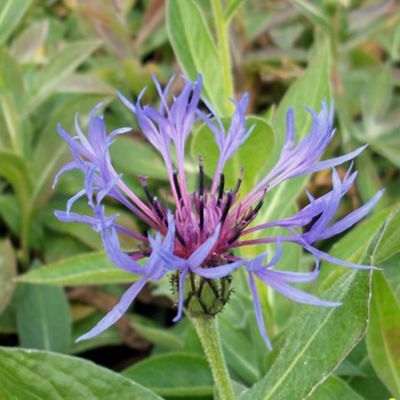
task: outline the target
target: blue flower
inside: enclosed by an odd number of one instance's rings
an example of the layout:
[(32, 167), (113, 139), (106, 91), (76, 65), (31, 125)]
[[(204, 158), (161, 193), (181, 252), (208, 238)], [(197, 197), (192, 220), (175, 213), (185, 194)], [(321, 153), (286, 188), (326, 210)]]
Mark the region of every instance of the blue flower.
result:
[[(177, 278), (178, 312), (174, 320), (179, 320), (188, 304), (185, 298), (185, 285), (190, 281), (193, 288), (194, 277), (201, 281), (207, 281), (218, 291), (212, 282), (223, 282), (241, 266), (247, 271), (258, 325), (267, 346), (272, 348), (264, 324), (255, 281), (257, 279), (283, 295), (297, 302), (335, 308), (339, 303), (319, 299), (291, 285), (318, 279), (320, 259), (347, 267), (359, 269), (370, 269), (375, 267), (346, 262), (316, 248), (314, 243), (338, 235), (365, 217), (376, 204), (383, 192), (378, 192), (370, 201), (338, 221), (334, 220), (342, 199), (353, 185), (357, 175), (350, 167), (344, 178), (340, 179), (335, 167), (352, 159), (362, 152), (365, 146), (345, 155), (322, 161), (318, 161), (334, 136), (333, 122), (334, 110), (324, 102), (319, 114), (308, 108), (312, 121), (311, 130), (305, 138), (296, 143), (294, 113), (292, 109), (288, 109), (285, 141), (276, 165), (249, 193), (239, 199), (241, 175), (234, 189), (225, 188), (224, 166), (251, 134), (252, 130), (246, 127), (245, 114), (249, 97), (245, 93), (239, 101), (233, 100), (235, 109), (227, 129), (206, 101), (201, 100), (202, 79), (200, 75), (195, 83), (185, 80), (183, 90), (170, 100), (171, 79), (165, 89), (152, 77), (161, 100), (158, 108), (142, 104), (143, 90), (134, 105), (119, 93), (120, 100), (135, 114), (140, 130), (146, 138), (160, 153), (165, 163), (174, 205), (169, 209), (150, 193), (145, 177), (137, 177), (143, 189), (141, 195), (136, 194), (124, 183), (123, 178), (113, 167), (109, 149), (116, 135), (128, 132), (131, 128), (122, 128), (107, 134), (103, 117), (98, 115), (100, 104), (91, 113), (87, 137), (81, 130), (76, 116), (75, 125), (77, 136), (72, 137), (59, 126), (59, 134), (69, 144), (73, 160), (56, 175), (55, 184), (62, 173), (78, 168), (84, 175), (84, 187), (68, 201), (66, 211), (56, 211), (57, 218), (64, 222), (86, 223), (100, 233), (107, 256), (116, 266), (141, 277), (125, 292), (118, 304), (90, 331), (78, 340), (88, 339), (97, 335), (116, 322), (127, 310), (144, 285), (151, 280), (159, 280), (171, 273)], [(316, 172), (328, 168), (332, 169), (332, 190), (317, 199), (308, 194), (310, 203), (293, 215), (277, 221), (265, 221), (254, 223), (270, 190), (288, 179)], [(220, 155), (210, 186), (206, 185), (202, 157), (199, 161), (199, 184), (195, 192), (189, 192), (185, 173), (185, 148), (189, 136), (198, 121), (204, 122), (213, 132)], [(273, 268), (279, 263), (282, 250), (281, 244), (286, 242), (300, 246), (313, 255), (316, 264), (314, 270), (308, 273), (285, 272)], [(118, 215), (106, 216), (104, 201), (108, 196), (119, 202), (150, 228), (147, 236), (139, 232), (134, 232), (118, 224)], [(261, 254), (250, 261), (235, 255), (235, 248), (275, 242), (278, 251), (265, 265), (266, 254)], [(93, 211), (92, 215), (81, 215), (71, 211), (74, 201), (85, 196)], [(141, 242), (136, 251), (128, 253), (121, 249), (119, 237), (122, 233)], [(269, 227), (282, 229), (279, 237), (265, 234)], [(264, 237), (246, 239), (246, 235), (260, 231)], [(218, 296), (227, 296), (224, 284)], [(202, 303), (205, 314), (209, 309)]]

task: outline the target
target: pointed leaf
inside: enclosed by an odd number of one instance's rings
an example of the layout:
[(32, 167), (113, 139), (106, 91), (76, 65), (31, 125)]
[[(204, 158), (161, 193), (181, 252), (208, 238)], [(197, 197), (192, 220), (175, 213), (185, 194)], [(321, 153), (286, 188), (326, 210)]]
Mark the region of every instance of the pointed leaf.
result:
[(58, 400), (74, 400), (78, 399), (93, 400), (163, 400), (149, 390), (118, 374), (83, 359), (42, 351), (26, 350), (15, 348), (0, 348), (0, 398), (8, 399), (15, 398), (27, 400), (47, 399)]
[(32, 2), (32, 0), (3, 0), (1, 4), (0, 15), (0, 45), (4, 44), (16, 26), (17, 26)]
[(318, 386), (314, 393), (309, 397), (309, 400), (336, 400), (340, 399), (345, 400), (363, 400), (363, 397), (355, 391), (343, 380), (335, 376), (330, 376), (325, 382)]
[(50, 58), (48, 63), (44, 69), (37, 75), (34, 86), (31, 91), (31, 95), (26, 101), (24, 109), (24, 114), (25, 116), (32, 112), (56, 90), (59, 84), (75, 70), (87, 57), (100, 46), (101, 42), (97, 40), (87, 40), (68, 44)]
[(226, 115), (227, 107), (227, 100), (224, 93), (223, 82), (223, 74), (221, 60), (213, 39), (210, 32), (204, 15), (198, 4), (193, 0), (174, 0), (168, 1), (167, 14), (167, 28), (171, 44), (183, 70), (190, 79), (195, 80), (200, 72), (203, 75), (204, 85), (203, 93), (217, 111), (222, 116)]
[(127, 272), (116, 268), (112, 262), (108, 258), (104, 252), (94, 252), (68, 258), (52, 264), (39, 268), (20, 276), (17, 281), (37, 284), (75, 286), (84, 285), (95, 285), (115, 283), (130, 283), (136, 280), (136, 275)]
[[(326, 288), (322, 293), (318, 293), (320, 298), (342, 302), (342, 306), (335, 308), (330, 308), (307, 306), (298, 306), (304, 311), (296, 313), (285, 335), (286, 341), (267, 375), (242, 396), (239, 400), (261, 399), (266, 400), (270, 399), (277, 400), (283, 399), (302, 400), (329, 376), (361, 338), (365, 330), (368, 317), (369, 285), (369, 272), (352, 270), (330, 265), (328, 273), (319, 285)], [(382, 234), (379, 230), (384, 220), (385, 215), (378, 220), (378, 225), (374, 219), (370, 227), (364, 222), (364, 230), (369, 230), (368, 249), (362, 254), (358, 254), (356, 262), (368, 263), (379, 237), (373, 237)], [(347, 236), (357, 242), (357, 231)]]
[(15, 284), (14, 279), (17, 272), (15, 254), (10, 242), (8, 240), (0, 241), (0, 316), (10, 301), (15, 288)]
[(124, 370), (123, 375), (149, 388), (160, 395), (165, 396), (190, 398), (200, 396), (210, 396), (213, 392), (213, 379), (207, 362), (205, 358), (199, 355), (184, 353), (168, 353), (150, 357)]
[(64, 290), (58, 287), (53, 287), (41, 285), (24, 285), (18, 288), (17, 299), (17, 323), (20, 345), (23, 347), (55, 351), (60, 352), (68, 352), (71, 341), (71, 321), (68, 302)]
[(400, 397), (400, 305), (389, 283), (382, 272), (376, 270), (373, 275), (372, 288), (372, 295), (370, 311), (370, 319), (367, 334), (367, 341), (368, 353), (373, 366), (377, 374), (395, 397)]

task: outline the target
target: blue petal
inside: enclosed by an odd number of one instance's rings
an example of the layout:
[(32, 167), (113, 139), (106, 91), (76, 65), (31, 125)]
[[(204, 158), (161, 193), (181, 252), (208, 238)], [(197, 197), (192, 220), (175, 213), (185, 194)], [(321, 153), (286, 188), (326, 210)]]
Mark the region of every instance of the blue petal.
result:
[(310, 273), (306, 273), (292, 272), (277, 270), (272, 270), (270, 269), (257, 271), (258, 276), (267, 278), (270, 277), (273, 279), (280, 280), (284, 282), (298, 283), (302, 283), (314, 281), (318, 277), (319, 273), (318, 267), (316, 268)]
[(368, 145), (364, 145), (355, 150), (354, 151), (342, 156), (314, 163), (310, 167), (306, 169), (304, 173), (310, 174), (325, 169), (334, 167), (344, 163), (345, 162), (353, 159), (359, 155), (367, 146)]
[(329, 238), (339, 234), (345, 230), (349, 228), (358, 222), (364, 217), (372, 210), (383, 194), (385, 190), (380, 190), (365, 204), (359, 208), (355, 210), (339, 221), (335, 223), (322, 232), (319, 236), (319, 240)]
[(128, 289), (121, 298), (120, 302), (102, 319), (97, 323), (95, 327), (85, 334), (79, 337), (76, 341), (77, 342), (84, 340), (90, 339), (98, 335), (107, 329), (112, 325), (118, 321), (127, 311), (131, 304), (142, 289), (148, 281), (148, 277), (143, 277), (133, 284)]
[(335, 264), (350, 268), (358, 269), (363, 270), (382, 270), (382, 268), (374, 267), (376, 266), (363, 265), (345, 261), (330, 255), (329, 254), (317, 249), (314, 247), (303, 242), (299, 242), (299, 244), (303, 246), (304, 248), (315, 256), (321, 259), (329, 262)]
[(257, 290), (253, 275), (252, 273), (249, 273), (249, 286), (252, 294), (254, 306), (255, 314), (257, 322), (258, 327), (262, 337), (267, 346), (269, 350), (272, 350), (272, 346), (266, 331), (264, 322), (261, 308)]
[(255, 273), (259, 279), (275, 290), (279, 292), (286, 297), (297, 302), (301, 303), (327, 307), (336, 307), (342, 304), (341, 303), (322, 300), (310, 294), (300, 290), (287, 284), (282, 278), (283, 277), (276, 274), (270, 274), (270, 271), (265, 271)]
[(74, 161), (67, 164), (59, 170), (55, 177), (53, 181), (52, 188), (53, 189), (55, 188), (58, 182), (60, 176), (64, 174), (64, 173), (74, 169), (78, 169), (79, 168), (75, 161)]
[(123, 96), (121, 92), (117, 91), (116, 92), (117, 94), (122, 103), (129, 109), (134, 113), (136, 112), (136, 109), (134, 105), (124, 96)]
[(184, 286), (185, 280), (189, 270), (186, 268), (180, 273), (178, 287), (178, 311), (176, 316), (174, 317), (173, 322), (176, 322), (181, 319), (183, 312), (184, 292)]
[(230, 274), (235, 270), (242, 265), (244, 261), (240, 260), (229, 264), (220, 265), (216, 266), (212, 266), (208, 268), (202, 268), (200, 267), (196, 269), (192, 269), (193, 272), (200, 276), (204, 278), (211, 279), (216, 279), (224, 277)]

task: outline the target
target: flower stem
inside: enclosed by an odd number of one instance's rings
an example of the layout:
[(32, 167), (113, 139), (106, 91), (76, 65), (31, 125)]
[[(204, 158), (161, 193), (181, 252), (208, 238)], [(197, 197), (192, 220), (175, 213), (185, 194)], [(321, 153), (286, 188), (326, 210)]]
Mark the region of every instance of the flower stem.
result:
[[(223, 8), (221, 0), (211, 0), (212, 9), (214, 17), (218, 43), (222, 63), (224, 82), (224, 91), (226, 97), (234, 97), (234, 92), (232, 72), (231, 57), (229, 45), (228, 28), (229, 22), (225, 21)], [(233, 111), (233, 105), (230, 101), (227, 105), (228, 111), (231, 112)]]
[(191, 319), (200, 340), (212, 372), (216, 387), (221, 400), (231, 400), (235, 399), (232, 387), (231, 382), (222, 350), (220, 338), (216, 318), (207, 316), (199, 316), (197, 317), (192, 317)]

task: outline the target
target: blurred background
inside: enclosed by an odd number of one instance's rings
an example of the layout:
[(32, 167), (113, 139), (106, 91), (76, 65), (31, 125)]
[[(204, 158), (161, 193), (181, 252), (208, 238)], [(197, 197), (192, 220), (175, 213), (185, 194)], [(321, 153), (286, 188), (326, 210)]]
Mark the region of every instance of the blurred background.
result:
[[(57, 134), (56, 125), (60, 121), (66, 130), (73, 134), (74, 117), (78, 111), (82, 127), (86, 127), (90, 109), (99, 102), (103, 103), (108, 130), (123, 126), (132, 126), (132, 132), (117, 140), (111, 151), (115, 165), (132, 188), (141, 193), (136, 176), (148, 175), (153, 193), (162, 193), (167, 184), (165, 172), (160, 158), (137, 131), (133, 116), (115, 97), (116, 88), (133, 101), (146, 85), (145, 102), (156, 102), (157, 98), (150, 74), (154, 73), (164, 85), (174, 73), (182, 73), (175, 52), (177, 44), (175, 25), (168, 21), (166, 0), (0, 0), (0, 340), (0, 345), (41, 349), (77, 355), (118, 371), (152, 355), (170, 351), (198, 354), (200, 347), (187, 321), (170, 328), (174, 309), (167, 282), (155, 287), (148, 287), (140, 294), (131, 314), (96, 339), (74, 344), (73, 339), (85, 332), (115, 303), (131, 278), (120, 271), (116, 271), (104, 255), (99, 236), (84, 225), (60, 223), (53, 215), (54, 209), (64, 209), (67, 199), (80, 190), (83, 181), (80, 174), (70, 173), (64, 176), (54, 191), (51, 187), (55, 173), (69, 158), (67, 147)], [(260, 0), (231, 0), (226, 2), (226, 19), (229, 23), (236, 95), (250, 92), (250, 114), (257, 114), (270, 121), (278, 104), (291, 84), (304, 73), (317, 48), (325, 45), (330, 58), (329, 83), (335, 104), (337, 134), (328, 151), (332, 154), (348, 152), (365, 143), (370, 146), (354, 163), (360, 174), (341, 211), (346, 213), (368, 200), (379, 188), (386, 187), (386, 195), (373, 212), (377, 212), (400, 201), (400, 5), (397, 1), (321, 0), (266, 1)], [(368, 400), (390, 395), (372, 368), (362, 343), (342, 367), (341, 375)], [(253, 371), (232, 350), (227, 360), (242, 380), (251, 383), (256, 379)], [(316, 196), (330, 188), (330, 171), (318, 173), (308, 184), (308, 190)], [(398, 298), (400, 294), (400, 274), (395, 271), (397, 260), (392, 258), (385, 272)], [(120, 209), (123, 224), (145, 232), (146, 228), (124, 210)], [(209, 0), (200, 0), (196, 3), (213, 30)], [(58, 274), (35, 275), (33, 271), (58, 265)], [(148, 385), (145, 369), (139, 369), (131, 375), (141, 383)], [(251, 343), (234, 338), (231, 346), (252, 350)], [(304, 87), (304, 102), (307, 106), (308, 87)], [(188, 169), (196, 168), (195, 161), (188, 160)], [(85, 204), (80, 203), (75, 210), (85, 212)], [(277, 322), (276, 333), (282, 328)], [(300, 196), (299, 205), (306, 200)]]

